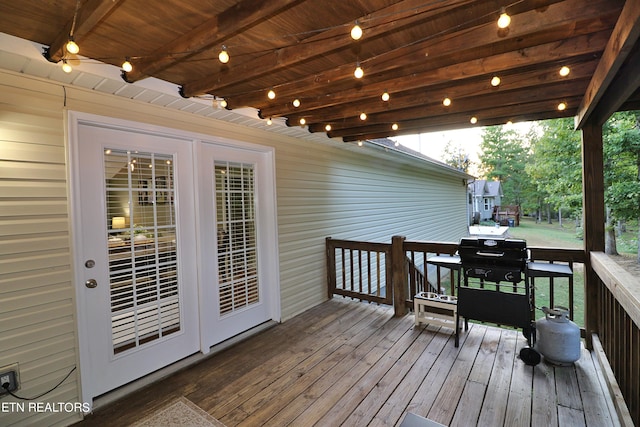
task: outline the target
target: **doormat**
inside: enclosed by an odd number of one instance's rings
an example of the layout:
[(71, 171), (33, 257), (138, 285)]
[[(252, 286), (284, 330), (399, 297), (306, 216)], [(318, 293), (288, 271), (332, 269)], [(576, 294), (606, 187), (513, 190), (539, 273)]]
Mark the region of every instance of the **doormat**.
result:
[(183, 427), (187, 426), (192, 427), (225, 427), (224, 424), (216, 419), (192, 402), (186, 398), (180, 397), (155, 413), (134, 424), (133, 427)]

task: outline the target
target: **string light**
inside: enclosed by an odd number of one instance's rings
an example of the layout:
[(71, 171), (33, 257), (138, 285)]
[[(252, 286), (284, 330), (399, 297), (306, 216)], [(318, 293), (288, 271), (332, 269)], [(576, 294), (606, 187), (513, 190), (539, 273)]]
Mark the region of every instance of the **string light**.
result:
[(268, 118), (266, 123), (267, 123), (268, 126), (271, 126), (272, 124), (273, 123), (271, 118)]
[(359, 63), (358, 61), (355, 71), (354, 69), (354, 77), (358, 79), (360, 79), (364, 76), (364, 72)]
[(473, 116), (470, 119), (470, 123), (472, 124), (476, 124), (478, 120), (477, 117)]
[(267, 93), (267, 97), (272, 100), (275, 99), (276, 95), (273, 89), (272, 89)]
[(293, 103), (292, 101), (293, 106), (297, 108), (298, 107), (302, 104), (301, 103), (299, 99), (294, 99)]
[(382, 100), (386, 102), (389, 101), (390, 97), (389, 93), (385, 91), (382, 95), (381, 98)]
[(226, 108), (228, 104), (226, 100), (224, 99), (220, 100), (220, 104), (219, 102), (220, 107), (225, 108)]
[(399, 126), (397, 123), (393, 123), (395, 124), (392, 124), (391, 129), (395, 131), (398, 130)]
[(359, 117), (361, 121), (362, 120), (363, 121), (367, 119), (367, 117), (366, 113), (362, 112)]
[(68, 53), (73, 54), (75, 54), (74, 55), (79, 53), (79, 47), (74, 40), (72, 36), (70, 36), (68, 41), (65, 46)]
[(363, 146), (363, 141), (359, 140), (358, 142), (358, 146), (361, 146), (359, 147)]
[(444, 98), (442, 104), (443, 102), (443, 105), (448, 107), (449, 106), (450, 106), (452, 102), (450, 98), (446, 97), (448, 98)]
[(500, 86), (501, 80), (498, 76), (494, 76), (491, 80), (491, 85), (494, 87)]
[(352, 39), (354, 40), (358, 40), (362, 37), (363, 33), (362, 28), (359, 26), (358, 21), (355, 21), (355, 25), (352, 28), (350, 34)]
[(565, 77), (569, 75), (571, 70), (570, 69), (568, 66), (563, 66), (559, 71), (560, 76)]
[(62, 69), (65, 73), (69, 73), (72, 71), (72, 67), (71, 66), (67, 61), (66, 59), (63, 59)]
[(132, 65), (129, 61), (129, 58), (126, 58), (121, 67), (122, 67), (123, 71), (127, 72), (131, 72), (133, 69)]
[(567, 108), (567, 104), (564, 102), (560, 102), (557, 107), (557, 108), (559, 111), (563, 111)]
[(502, 29), (503, 29), (507, 28), (510, 24), (511, 20), (511, 18), (506, 12), (504, 8), (501, 8), (501, 13), (497, 22), (498, 27)]
[(301, 119), (299, 121), (300, 125), (304, 126), (306, 124), (306, 120), (304, 118), (300, 118)]
[(222, 48), (223, 49), (219, 52), (218, 57), (219, 61), (224, 64), (228, 63), (230, 58), (225, 45), (223, 45)]
[(325, 129), (327, 132), (331, 131), (332, 127), (330, 124), (326, 124), (328, 125), (325, 125)]

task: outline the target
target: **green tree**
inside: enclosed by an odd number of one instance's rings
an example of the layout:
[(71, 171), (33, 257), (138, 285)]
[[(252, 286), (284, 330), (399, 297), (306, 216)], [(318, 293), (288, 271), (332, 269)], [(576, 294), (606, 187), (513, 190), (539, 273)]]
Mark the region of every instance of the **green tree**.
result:
[(472, 164), (469, 154), (464, 150), (461, 144), (455, 144), (451, 141), (449, 141), (444, 148), (444, 154), (443, 159), (445, 163), (453, 167), (466, 173), (469, 173), (469, 170)]
[(582, 208), (581, 145), (580, 134), (574, 130), (573, 119), (555, 119), (539, 123), (541, 133), (532, 146), (532, 153), (531, 160), (526, 169), (530, 178), (535, 185), (541, 203), (558, 211), (561, 220), (563, 211), (573, 212), (575, 216), (581, 216)]
[(480, 158), (483, 176), (487, 179), (501, 181), (504, 195), (502, 205), (521, 205), (527, 192), (529, 181), (526, 175), (525, 170), (529, 155), (528, 141), (515, 131), (501, 126), (492, 126), (484, 129), (482, 134), (481, 153)]
[[(617, 253), (614, 228), (616, 221), (634, 219), (640, 221), (640, 112), (619, 112), (613, 115), (605, 124), (603, 128), (603, 136), (605, 169), (605, 198), (607, 206), (607, 224), (606, 228), (607, 236), (607, 253)], [(638, 261), (640, 264), (640, 234), (638, 240)]]

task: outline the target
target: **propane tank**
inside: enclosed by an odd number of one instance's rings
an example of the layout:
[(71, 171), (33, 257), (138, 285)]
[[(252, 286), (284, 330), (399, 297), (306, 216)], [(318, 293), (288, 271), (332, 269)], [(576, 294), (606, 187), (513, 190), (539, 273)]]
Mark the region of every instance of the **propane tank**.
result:
[(556, 365), (565, 366), (570, 365), (579, 359), (581, 354), (580, 341), (580, 330), (578, 326), (569, 319), (569, 310), (564, 307), (555, 307), (551, 309), (544, 307), (542, 309), (546, 316), (536, 321), (537, 340), (536, 345), (537, 350), (542, 354), (549, 363)]

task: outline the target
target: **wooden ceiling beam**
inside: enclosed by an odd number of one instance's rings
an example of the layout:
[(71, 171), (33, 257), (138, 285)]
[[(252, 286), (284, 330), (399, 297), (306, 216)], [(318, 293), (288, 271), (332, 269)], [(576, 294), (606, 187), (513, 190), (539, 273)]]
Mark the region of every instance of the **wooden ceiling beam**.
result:
[(74, 17), (72, 17), (50, 46), (45, 50), (44, 55), (46, 59), (52, 62), (58, 62), (64, 58), (66, 54), (66, 44), (69, 40), (72, 30), (74, 41), (81, 46), (82, 39), (101, 21), (121, 4), (123, 0), (88, 0), (83, 4), (78, 9), (74, 27)]
[(170, 43), (157, 50), (151, 55), (134, 61), (134, 69), (130, 72), (123, 72), (123, 79), (131, 83), (155, 74), (185, 59), (203, 51), (213, 45), (220, 44), (231, 36), (249, 28), (290, 7), (307, 0), (273, 0), (256, 2), (255, 0), (243, 0), (216, 16), (208, 20), (189, 32), (184, 34)]
[[(487, 74), (479, 78), (474, 78), (412, 91), (406, 91), (393, 96), (388, 102), (383, 102), (379, 96), (364, 99), (359, 102), (347, 102), (329, 107), (285, 114), (296, 123), (303, 116), (308, 123), (319, 122), (330, 123), (345, 118), (358, 116), (363, 111), (370, 115), (395, 111), (415, 106), (423, 106), (434, 102), (439, 102), (446, 97), (451, 98), (456, 106), (462, 103), (469, 97), (488, 96), (498, 93), (508, 93), (513, 90), (531, 88), (535, 91), (538, 85), (589, 79), (597, 64), (597, 59), (591, 59), (586, 62), (566, 63), (562, 64), (571, 66), (570, 76), (562, 77), (557, 73), (560, 67), (556, 62), (549, 63), (531, 70), (521, 72), (517, 71), (509, 74), (501, 74), (502, 81), (498, 88), (491, 86), (490, 81), (492, 74)], [(273, 115), (261, 111), (261, 117), (278, 117)], [(303, 99), (303, 103), (298, 110), (303, 109), (307, 104)]]
[[(479, 119), (484, 119), (496, 114), (495, 111), (513, 111), (516, 107), (520, 109), (524, 105), (544, 105), (549, 107), (545, 111), (552, 111), (561, 102), (565, 102), (569, 108), (577, 109), (580, 97), (582, 93), (579, 89), (586, 87), (588, 80), (561, 83), (548, 86), (536, 92), (529, 90), (519, 90), (469, 98), (462, 102), (446, 107), (439, 103), (434, 103), (421, 107), (416, 107), (391, 113), (383, 113), (370, 116), (364, 122), (356, 117), (337, 123), (330, 123), (332, 127), (331, 134), (341, 136), (341, 132), (349, 133), (354, 129), (369, 127), (374, 127), (379, 124), (387, 126), (393, 123), (401, 123), (405, 124), (428, 119), (441, 120), (445, 123), (450, 117), (458, 118), (464, 116), (467, 123), (473, 115)], [(325, 123), (319, 123), (310, 125), (309, 130), (323, 132)]]
[(431, 125), (427, 125), (414, 128), (400, 128), (396, 131), (388, 131), (367, 133), (356, 135), (350, 135), (342, 137), (343, 142), (351, 142), (384, 138), (421, 133), (425, 133), (472, 128), (478, 128), (488, 126), (503, 125), (510, 121), (514, 123), (560, 118), (566, 118), (574, 115), (575, 109), (574, 110), (561, 112), (556, 110), (547, 112), (522, 115), (509, 115), (502, 117), (497, 117), (481, 121), (475, 124), (468, 123), (435, 123)]
[[(192, 96), (207, 93), (218, 93), (237, 84), (268, 74), (276, 73), (281, 70), (312, 58), (324, 55), (334, 51), (351, 47), (355, 42), (347, 35), (350, 27), (356, 19), (349, 19), (347, 26), (341, 27), (335, 27), (314, 35), (296, 44), (278, 49), (273, 52), (235, 66), (229, 66), (230, 70), (223, 74), (219, 73), (201, 80), (184, 84), (182, 90), (183, 96)], [(357, 17), (362, 24), (368, 40), (383, 36), (389, 32), (395, 31), (399, 28), (417, 24), (436, 15), (440, 15), (462, 6), (467, 6), (473, 0), (457, 0), (443, 5), (439, 2), (426, 4), (423, 0), (406, 0), (369, 14), (364, 17)], [(373, 26), (367, 27), (364, 23), (375, 21)]]
[(600, 126), (604, 124), (612, 114), (624, 108), (629, 108), (628, 100), (640, 86), (640, 55), (640, 47), (637, 41), (636, 46), (619, 72), (616, 78), (609, 87), (605, 95), (594, 109), (591, 116), (595, 124)]
[[(640, 1), (630, 0), (626, 1), (616, 25), (606, 46), (601, 59), (582, 101), (576, 120), (576, 129), (582, 129), (590, 119), (598, 104), (606, 92), (610, 84), (617, 78), (617, 74), (625, 60), (636, 44), (640, 35)], [(601, 114), (606, 115), (607, 111), (601, 111)], [(618, 104), (618, 100), (610, 105)], [(599, 121), (604, 118), (600, 116)]]
[[(375, 70), (375, 74), (367, 75), (360, 84), (370, 90), (371, 83), (379, 83), (389, 79), (389, 76), (406, 76), (420, 70), (440, 68), (461, 62), (468, 62), (486, 56), (532, 48), (538, 45), (608, 29), (618, 15), (614, 8), (605, 20), (598, 8), (604, 0), (600, 0), (593, 7), (580, 9), (578, 26), (575, 21), (566, 19), (567, 10), (558, 8), (572, 6), (568, 10), (576, 9), (575, 0), (571, 0), (569, 5), (561, 4), (550, 6), (544, 14), (546, 20), (540, 22), (539, 12), (535, 11), (524, 13), (517, 21), (517, 14), (513, 19), (520, 23), (511, 25), (519, 29), (510, 32), (507, 37), (498, 38), (493, 25), (485, 25), (466, 31), (459, 32), (388, 52), (369, 60), (360, 61), (365, 70)], [(315, 91), (319, 97), (338, 92), (343, 95), (347, 93), (342, 85), (354, 85), (353, 64), (346, 64), (333, 69), (308, 77), (278, 85), (276, 89), (278, 100), (299, 98), (303, 94), (310, 96)], [(259, 109), (277, 105), (266, 100), (266, 90), (262, 89), (243, 94), (217, 94), (226, 97), (230, 109), (248, 106), (252, 106)], [(380, 95), (386, 84), (379, 84), (383, 89), (377, 89)], [(390, 86), (386, 86), (390, 92), (394, 89)], [(325, 103), (331, 99), (322, 99)], [(430, 55), (425, 58), (425, 51)], [(357, 99), (362, 94), (355, 94)]]
[[(499, 106), (487, 112), (486, 116), (473, 125), (469, 122), (467, 114), (452, 114), (445, 117), (426, 117), (398, 123), (399, 127), (397, 131), (390, 131), (390, 124), (383, 124), (326, 132), (330, 138), (342, 137), (352, 141), (366, 139), (372, 137), (379, 137), (385, 133), (392, 135), (414, 134), (453, 128), (448, 126), (461, 126), (461, 122), (469, 127), (480, 127), (506, 123), (510, 121), (514, 123), (526, 120), (541, 120), (562, 117), (571, 117), (577, 112), (577, 107), (567, 109), (563, 111), (557, 110), (552, 102), (544, 101), (538, 101), (530, 103), (524, 103), (515, 111), (512, 106), (507, 107)], [(580, 96), (567, 100), (575, 105), (579, 105)]]

